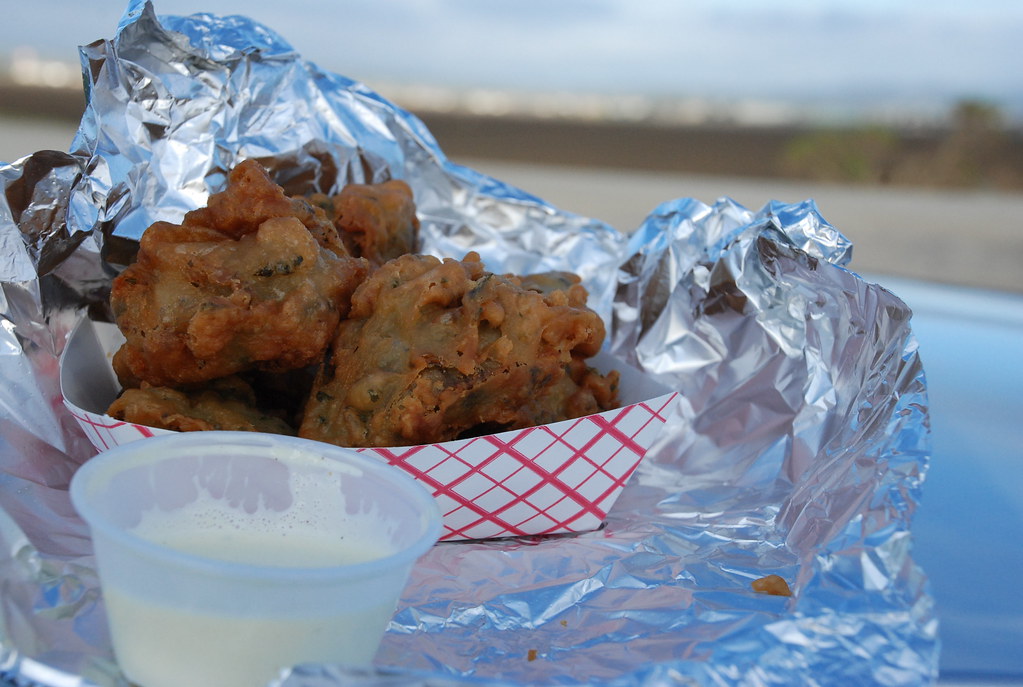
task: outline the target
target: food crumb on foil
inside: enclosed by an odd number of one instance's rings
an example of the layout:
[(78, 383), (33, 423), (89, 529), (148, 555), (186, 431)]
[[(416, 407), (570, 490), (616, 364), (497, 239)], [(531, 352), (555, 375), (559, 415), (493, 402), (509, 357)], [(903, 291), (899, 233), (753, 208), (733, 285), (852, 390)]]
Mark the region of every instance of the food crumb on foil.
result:
[(751, 587), (755, 592), (778, 596), (792, 596), (792, 593), (785, 579), (780, 576), (774, 574), (770, 574), (755, 580), (751, 583)]
[[(176, 221), (222, 187), (228, 170), (243, 159), (258, 159), (289, 191), (331, 193), (345, 183), (404, 179), (416, 194), (424, 250), (443, 259), (476, 250), (491, 269), (519, 274), (561, 270), (578, 272), (609, 332), (605, 350), (679, 393), (663, 412), (663, 429), (598, 530), (579, 534), (441, 543), (417, 564), (372, 668), (297, 666), (282, 673), (278, 687), (352, 684), (697, 684), (927, 684), (937, 679), (938, 630), (925, 574), (912, 560), (911, 529), (930, 455), (927, 388), (908, 309), (896, 296), (851, 272), (851, 243), (808, 201), (747, 209), (725, 197), (709, 204), (680, 195), (655, 208), (639, 227), (616, 228), (554, 208), (531, 194), (448, 161), (422, 122), (356, 81), (322, 71), (271, 30), (243, 17), (158, 17), (154, 4), (132, 1), (114, 37), (81, 48), (88, 106), (69, 153), (43, 151), (0, 167), (0, 272), (3, 278), (0, 383), (0, 573), (5, 581), (0, 629), (0, 677), (50, 687), (109, 687), (124, 684), (113, 661), (87, 533), (67, 501), (67, 481), (95, 449), (61, 403), (57, 359), (76, 323), (86, 317), (102, 322), (112, 277), (130, 263), (141, 232), (155, 220)], [(749, 592), (749, 580), (777, 573), (795, 590), (791, 598)]]

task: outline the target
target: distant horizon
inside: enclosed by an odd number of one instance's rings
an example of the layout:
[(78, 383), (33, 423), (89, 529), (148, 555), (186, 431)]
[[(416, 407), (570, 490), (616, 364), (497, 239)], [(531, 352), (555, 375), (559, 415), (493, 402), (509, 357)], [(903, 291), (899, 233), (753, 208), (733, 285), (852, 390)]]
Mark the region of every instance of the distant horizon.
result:
[[(980, 0), (966, 4), (943, 0), (834, 0), (817, 3), (777, 0), (768, 8), (752, 0), (671, 2), (667, 0), (561, 0), (553, 5), (542, 0), (411, 0), (400, 5), (345, 0), (326, 8), (315, 0), (292, 0), (287, 6), (262, 0), (154, 0), (157, 14), (185, 15), (202, 10), (218, 15), (245, 14), (275, 31), (306, 59), (322, 68), (361, 81), (386, 96), (418, 94), (441, 100), (454, 92), (483, 102), (489, 93), (492, 107), (517, 95), (526, 103), (540, 95), (562, 103), (618, 100), (639, 110), (664, 102), (687, 104), (689, 117), (742, 116), (768, 123), (777, 118), (804, 116), (835, 120), (863, 118), (879, 120), (939, 119), (964, 99), (991, 104), (1012, 124), (1023, 122), (1023, 45), (1023, 4), (1009, 0)], [(8, 20), (0, 28), (1, 62), (10, 61), (13, 49), (33, 51), (40, 62), (75, 63), (78, 45), (113, 36), (127, 1), (94, 0), (85, 13), (77, 0), (50, 0), (46, 15), (15, 0), (2, 0)]]
[[(555, 91), (470, 88), (379, 81), (362, 83), (405, 109), (419, 113), (458, 113), (477, 116), (515, 116), (588, 121), (610, 121), (673, 125), (698, 125), (729, 124), (758, 127), (807, 125), (812, 126), (889, 126), (899, 128), (943, 127), (950, 124), (954, 109), (962, 103), (977, 103), (994, 107), (1007, 129), (1023, 129), (1023, 104), (1012, 107), (980, 99), (902, 101), (878, 97), (872, 100), (857, 98), (831, 101), (810, 97), (789, 100), (745, 97), (719, 98), (630, 94), (608, 94)], [(51, 73), (51, 87), (80, 91), (81, 75), (78, 65), (70, 62), (48, 62), (38, 67)], [(11, 74), (10, 64), (0, 54), (0, 86), (47, 86)]]

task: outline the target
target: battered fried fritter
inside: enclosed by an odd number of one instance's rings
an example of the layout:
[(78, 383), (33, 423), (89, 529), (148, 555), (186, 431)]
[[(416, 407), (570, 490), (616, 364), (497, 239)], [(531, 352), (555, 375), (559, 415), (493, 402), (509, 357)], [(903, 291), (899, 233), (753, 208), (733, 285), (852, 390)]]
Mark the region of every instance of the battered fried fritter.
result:
[[(559, 276), (532, 282), (550, 287), (548, 292), (524, 287), (522, 278), (488, 273), (474, 252), (461, 261), (408, 254), (388, 262), (373, 273), (353, 294), (350, 315), (340, 324), (337, 337), (313, 387), (298, 435), (346, 446), (395, 446), (446, 441), (463, 435), (532, 426), (616, 407), (617, 373), (603, 377), (583, 362), (599, 350), (606, 332), (599, 316), (585, 306), (586, 293), (576, 277)], [(566, 288), (552, 288), (553, 284), (567, 282)]]
[(126, 389), (108, 409), (107, 414), (117, 419), (147, 426), (177, 431), (201, 431), (212, 430), (255, 431), (293, 435), (294, 429), (281, 417), (257, 409), (255, 392), (247, 383), (235, 376), (213, 381), (206, 387), (188, 392), (164, 387), (155, 387), (144, 383), (141, 388)]
[(323, 210), (304, 198), (286, 196), (283, 190), (271, 180), (263, 166), (255, 160), (244, 160), (231, 170), (225, 190), (210, 196), (205, 207), (194, 210), (186, 214), (183, 223), (184, 227), (204, 227), (213, 228), (230, 238), (237, 239), (252, 232), (265, 220), (277, 217), (293, 217), (299, 220), (320, 245), (338, 256), (346, 257), (352, 255), (344, 246), (332, 221)]
[(368, 272), (368, 262), (348, 256), (334, 229), (323, 213), (307, 202), (288, 198), (256, 162), (243, 162), (231, 172), (226, 190), (211, 196), (207, 207), (188, 213), (181, 225), (157, 221), (142, 234), (137, 259), (114, 280), (110, 300), (115, 319), (127, 341), (114, 356), (114, 368), (125, 387), (141, 380), (155, 386), (177, 386), (198, 383), (252, 369), (284, 371), (320, 363), (341, 318), (348, 310), (351, 294)]
[(419, 225), (411, 188), (403, 180), (391, 180), (376, 184), (350, 184), (344, 187), (339, 194), (333, 196), (317, 195), (310, 198), (313, 202), (326, 209), (340, 235), (342, 241), (351, 255), (365, 258), (375, 265), (379, 265), (398, 256), (414, 252), (418, 239)]
[(554, 271), (523, 276), (505, 275), (518, 280), (522, 287), (545, 294), (549, 294), (558, 291), (575, 291), (571, 296), (574, 302), (585, 304), (587, 296), (585, 289), (581, 285), (579, 276), (570, 272)]

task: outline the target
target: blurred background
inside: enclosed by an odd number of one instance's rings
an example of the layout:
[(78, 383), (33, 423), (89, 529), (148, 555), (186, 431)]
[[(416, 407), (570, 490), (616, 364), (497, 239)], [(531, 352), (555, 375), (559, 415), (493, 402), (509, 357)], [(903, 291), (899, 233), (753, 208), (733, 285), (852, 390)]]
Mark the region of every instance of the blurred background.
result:
[[(942, 626), (942, 684), (1023, 684), (1023, 598), (1013, 580), (1023, 565), (1023, 422), (1023, 364), (1023, 19), (1023, 4), (1015, 0), (687, 0), (410, 0), (401, 3), (240, 0), (154, 0), (157, 14), (245, 14), (274, 29), (309, 61), (362, 82), (422, 118), (449, 158), (525, 189), (562, 208), (632, 231), (659, 203), (686, 195), (710, 204), (725, 195), (753, 210), (768, 202), (815, 200), (823, 216), (854, 242), (852, 269), (892, 290), (910, 305), (929, 381), (935, 451), (914, 527), (915, 558), (929, 575)], [(10, 162), (41, 149), (68, 150), (84, 106), (77, 46), (114, 35), (126, 0), (0, 0), (0, 161)]]
[[(710, 203), (726, 195), (755, 210), (768, 200), (817, 200), (826, 218), (855, 241), (855, 263), (861, 270), (1022, 293), (1023, 91), (1023, 5), (1016, 0), (771, 0), (644, 0), (411, 0), (397, 4), (354, 0), (324, 4), (315, 0), (155, 0), (158, 14), (247, 14), (277, 31), (304, 56), (324, 68), (363, 82), (422, 118), (450, 157), (527, 189), (565, 209), (604, 220), (624, 231), (632, 230), (659, 202), (684, 195)], [(5, 17), (0, 30), (0, 160), (10, 160), (45, 146), (66, 150), (83, 106), (77, 46), (113, 35), (127, 0), (43, 0), (39, 3), (0, 0)]]

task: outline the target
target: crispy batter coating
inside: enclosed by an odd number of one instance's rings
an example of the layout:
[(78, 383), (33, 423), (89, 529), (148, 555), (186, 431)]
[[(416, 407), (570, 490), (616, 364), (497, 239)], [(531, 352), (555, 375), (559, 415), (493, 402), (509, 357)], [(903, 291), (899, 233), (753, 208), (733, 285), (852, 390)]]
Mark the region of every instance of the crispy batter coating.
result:
[(283, 190), (271, 180), (263, 166), (254, 160), (244, 160), (231, 170), (225, 190), (210, 196), (205, 207), (194, 210), (185, 215), (183, 226), (213, 228), (230, 238), (237, 239), (252, 232), (263, 222), (270, 218), (293, 217), (300, 221), (321, 246), (342, 257), (350, 256), (337, 232), (332, 221), (323, 210), (304, 198), (286, 196)]
[(230, 430), (235, 431), (257, 431), (293, 435), (294, 429), (279, 416), (259, 410), (256, 406), (256, 396), (252, 388), (237, 376), (217, 380), (202, 388), (186, 391), (144, 384), (139, 388), (126, 389), (108, 409), (107, 414), (118, 419), (146, 426), (178, 431)]
[(244, 162), (231, 172), (226, 190), (211, 196), (207, 207), (188, 213), (181, 225), (157, 221), (142, 235), (136, 260), (113, 281), (111, 307), (126, 342), (114, 357), (114, 368), (125, 387), (143, 381), (155, 386), (177, 386), (198, 383), (252, 369), (283, 371), (319, 363), (348, 307), (351, 294), (369, 269), (365, 260), (349, 257), (328, 220), (307, 202), (288, 199), (256, 162)]
[(351, 312), (339, 327), (337, 337), (313, 387), (298, 435), (347, 446), (394, 446), (445, 441), (470, 434), (536, 425), (616, 407), (617, 373), (605, 377), (587, 367), (584, 360), (598, 352), (606, 332), (599, 316), (585, 306), (586, 292), (576, 279), (562, 276), (533, 282), (547, 285), (570, 282), (566, 288), (528, 288), (519, 277), (487, 273), (477, 254), (470, 252), (463, 261), (408, 254), (390, 261), (374, 272), (353, 294)]
[(206, 207), (187, 213), (181, 225), (157, 221), (141, 236), (137, 260), (114, 280), (110, 304), (126, 342), (114, 356), (114, 368), (126, 389), (107, 412), (126, 421), (181, 431), (232, 429), (294, 434), (347, 446), (394, 446), (446, 441), (454, 438), (542, 424), (616, 408), (618, 373), (600, 375), (585, 362), (600, 349), (605, 333), (601, 319), (586, 306), (587, 294), (574, 273), (556, 272), (522, 277), (488, 273), (475, 252), (460, 261), (415, 254), (419, 225), (410, 187), (403, 181), (348, 185), (335, 197), (289, 198), (258, 163), (248, 160), (231, 171), (225, 191), (211, 195)]
[(574, 303), (585, 304), (588, 295), (580, 283), (580, 276), (570, 272), (552, 271), (548, 272), (521, 276), (505, 275), (509, 277), (517, 279), (523, 288), (530, 289), (544, 294), (548, 294), (558, 291), (570, 291), (570, 297)]
[(418, 239), (419, 225), (411, 188), (403, 180), (391, 180), (376, 184), (348, 184), (335, 196), (315, 195), (310, 200), (327, 210), (345, 246), (351, 255), (365, 258), (375, 265), (379, 265), (398, 256), (414, 252)]

